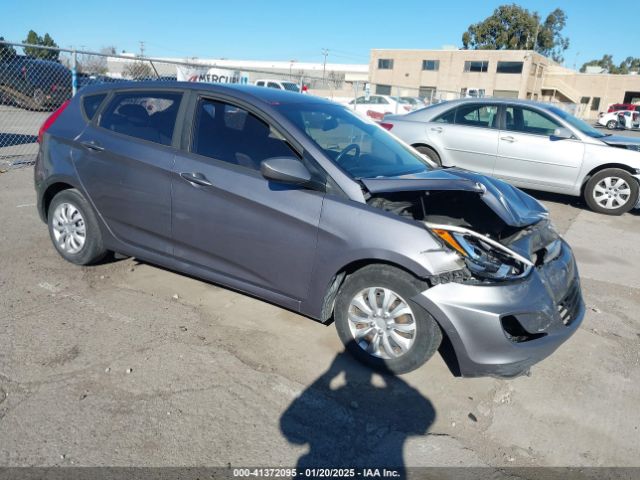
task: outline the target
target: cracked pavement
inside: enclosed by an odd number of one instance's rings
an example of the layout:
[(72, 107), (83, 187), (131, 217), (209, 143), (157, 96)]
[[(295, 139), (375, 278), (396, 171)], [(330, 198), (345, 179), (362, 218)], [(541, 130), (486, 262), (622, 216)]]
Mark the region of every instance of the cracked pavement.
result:
[(638, 213), (612, 218), (588, 212), (573, 198), (535, 193), (549, 207), (554, 221), (576, 251), (588, 313), (581, 329), (551, 357), (531, 369), (531, 375), (511, 380), (454, 378), (438, 354), (421, 369), (396, 379), (380, 377), (345, 356), (333, 326), (325, 326), (265, 302), (128, 258), (85, 268), (68, 264), (57, 255), (36, 212), (30, 167), (0, 173), (0, 466), (59, 466), (289, 466), (347, 461), (400, 463), (406, 466), (640, 466), (638, 443), (640, 423), (640, 275), (640, 226)]

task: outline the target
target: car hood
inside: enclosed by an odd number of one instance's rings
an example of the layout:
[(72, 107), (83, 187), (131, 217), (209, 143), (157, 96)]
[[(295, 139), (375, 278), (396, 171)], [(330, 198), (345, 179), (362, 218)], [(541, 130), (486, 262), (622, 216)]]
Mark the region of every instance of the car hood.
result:
[(508, 225), (514, 227), (525, 227), (536, 223), (543, 219), (548, 218), (548, 210), (534, 198), (520, 190), (500, 180), (454, 167), (445, 169), (436, 169), (426, 172), (395, 177), (375, 178), (364, 178), (359, 180), (371, 194), (411, 191), (468, 191), (478, 193), (483, 202)]
[(633, 137), (618, 135), (612, 135), (598, 139), (611, 146), (620, 147), (625, 147), (634, 150), (640, 151), (640, 137)]

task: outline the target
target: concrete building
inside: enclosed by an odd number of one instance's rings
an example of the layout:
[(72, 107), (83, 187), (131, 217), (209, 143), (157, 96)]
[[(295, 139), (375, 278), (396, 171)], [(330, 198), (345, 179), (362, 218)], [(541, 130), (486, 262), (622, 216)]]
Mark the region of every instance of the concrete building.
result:
[(177, 64), (184, 63), (190, 65), (245, 73), (251, 83), (258, 79), (271, 78), (286, 80), (297, 82), (301, 80), (318, 94), (333, 95), (349, 95), (353, 93), (353, 83), (364, 85), (368, 80), (370, 67), (366, 64), (353, 64), (300, 62), (296, 60), (284, 61), (275, 61), (220, 59), (185, 58), (165, 57), (150, 59), (146, 57), (142, 59), (134, 54), (125, 53), (119, 56), (111, 56), (107, 58), (107, 66), (108, 74), (115, 78), (125, 77), (125, 69), (127, 65), (137, 61), (147, 62), (161, 76), (176, 76)]
[(373, 92), (384, 94), (418, 96), (440, 100), (458, 98), (462, 96), (483, 96), (506, 97), (558, 102), (574, 113), (585, 118), (594, 118), (611, 103), (640, 103), (640, 75), (612, 75), (604, 73), (580, 73), (561, 66), (552, 60), (532, 51), (510, 50), (404, 50), (375, 49), (371, 51), (370, 70), (370, 80)]

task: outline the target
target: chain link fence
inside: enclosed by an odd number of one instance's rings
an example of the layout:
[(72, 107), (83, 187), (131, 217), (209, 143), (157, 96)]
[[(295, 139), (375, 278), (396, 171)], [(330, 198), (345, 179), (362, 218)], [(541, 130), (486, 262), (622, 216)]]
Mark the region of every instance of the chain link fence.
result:
[[(423, 107), (459, 98), (474, 98), (487, 96), (484, 91), (476, 89), (464, 89), (457, 91), (424, 87), (419, 88), (397, 85), (377, 85), (369, 83), (367, 73), (334, 68), (326, 68), (321, 64), (307, 64), (295, 62), (250, 62), (246, 61), (154, 58), (129, 54), (116, 54), (114, 49), (92, 52), (0, 41), (0, 169), (33, 164), (38, 148), (37, 140), (39, 128), (53, 111), (87, 85), (128, 81), (178, 81), (249, 84), (319, 95), (345, 105), (359, 114), (380, 121), (387, 114), (402, 114)], [(559, 104), (571, 113), (578, 113), (579, 105)], [(254, 68), (264, 63), (265, 68)]]
[(39, 148), (37, 142), (39, 128), (50, 114), (84, 87), (88, 85), (129, 81), (179, 81), (247, 84), (317, 94), (330, 98), (354, 99), (353, 83), (346, 80), (348, 74), (344, 71), (320, 68), (317, 64), (302, 64), (292, 61), (283, 67), (283, 61), (270, 68), (254, 68), (250, 62), (224, 60), (208, 61), (197, 59), (169, 59), (145, 57), (131, 54), (116, 54), (113, 49), (99, 52), (93, 52), (15, 43), (0, 41), (0, 169), (32, 164)]

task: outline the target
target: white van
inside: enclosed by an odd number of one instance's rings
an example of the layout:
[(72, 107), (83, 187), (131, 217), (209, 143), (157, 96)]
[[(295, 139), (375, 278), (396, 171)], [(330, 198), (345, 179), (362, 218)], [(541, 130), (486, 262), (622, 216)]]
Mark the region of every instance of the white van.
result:
[(300, 85), (294, 82), (275, 79), (259, 79), (254, 82), (255, 85), (258, 86), (291, 91), (297, 92), (301, 92), (301, 88)]

